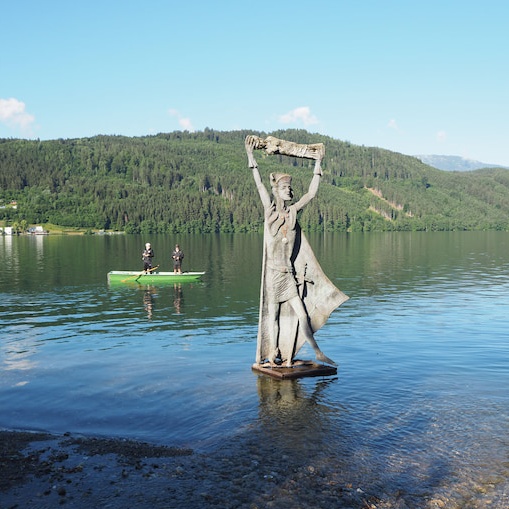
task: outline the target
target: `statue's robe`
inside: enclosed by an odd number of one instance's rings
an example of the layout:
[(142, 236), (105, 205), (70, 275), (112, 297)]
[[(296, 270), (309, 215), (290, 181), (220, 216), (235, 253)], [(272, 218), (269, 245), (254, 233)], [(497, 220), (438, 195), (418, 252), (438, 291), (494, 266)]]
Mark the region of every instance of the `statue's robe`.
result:
[[(321, 268), (310, 246), (297, 221), (294, 222), (296, 237), (291, 259), (296, 279), (298, 283), (298, 291), (308, 315), (311, 328), (314, 333), (324, 325), (332, 312), (349, 298), (330, 281)], [(267, 235), (274, 235), (265, 221), (264, 241), (260, 298), (259, 323), (257, 343), (256, 363), (261, 364), (271, 357), (273, 348), (269, 332), (269, 314), (268, 307), (271, 303), (270, 298), (272, 294), (269, 286), (267, 264)], [(279, 335), (277, 343), (282, 361), (293, 360), (298, 352), (306, 341), (304, 336), (299, 330), (297, 316), (287, 301), (283, 302), (280, 309), (279, 324)]]

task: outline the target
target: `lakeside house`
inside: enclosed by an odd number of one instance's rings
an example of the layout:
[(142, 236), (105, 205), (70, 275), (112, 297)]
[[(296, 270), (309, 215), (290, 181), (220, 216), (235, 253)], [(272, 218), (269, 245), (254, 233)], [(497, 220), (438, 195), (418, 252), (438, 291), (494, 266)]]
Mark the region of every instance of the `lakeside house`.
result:
[(44, 230), (42, 226), (36, 226), (28, 229), (28, 233), (32, 235), (48, 235), (49, 233), (48, 231)]

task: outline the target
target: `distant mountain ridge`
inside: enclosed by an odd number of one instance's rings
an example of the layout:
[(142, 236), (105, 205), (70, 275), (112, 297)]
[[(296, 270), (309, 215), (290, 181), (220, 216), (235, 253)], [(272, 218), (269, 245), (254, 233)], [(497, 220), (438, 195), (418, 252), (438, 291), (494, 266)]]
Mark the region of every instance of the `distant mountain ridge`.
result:
[(416, 155), (415, 157), (422, 161), (424, 163), (437, 169), (445, 171), (471, 171), (486, 168), (509, 168), (507, 167), (490, 163), (486, 163), (458, 156), (434, 155)]

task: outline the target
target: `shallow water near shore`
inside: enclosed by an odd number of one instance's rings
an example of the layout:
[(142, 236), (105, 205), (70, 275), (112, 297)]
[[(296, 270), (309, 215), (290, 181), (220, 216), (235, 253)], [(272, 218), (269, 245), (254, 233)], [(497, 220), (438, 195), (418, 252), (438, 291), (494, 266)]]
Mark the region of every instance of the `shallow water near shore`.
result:
[[(463, 498), (488, 491), (504, 499), (509, 482), (509, 234), (498, 232), (309, 235), (310, 242), (328, 277), (351, 298), (336, 311), (315, 338), (324, 352), (339, 364), (337, 377), (278, 381), (251, 372), (256, 346), (261, 252), (260, 235), (186, 236), (0, 237), (0, 427), (132, 438), (159, 444), (190, 447), (200, 452), (216, 451), (228, 443), (244, 443), (295, 462), (311, 460), (349, 473), (350, 479), (388, 491), (403, 490), (418, 498), (461, 492)], [(150, 241), (164, 270), (170, 269), (169, 256), (176, 241), (185, 251), (184, 270), (207, 271), (201, 282), (167, 286), (107, 285), (106, 272), (139, 268), (144, 241)], [(312, 359), (312, 352), (304, 348), (299, 357)]]

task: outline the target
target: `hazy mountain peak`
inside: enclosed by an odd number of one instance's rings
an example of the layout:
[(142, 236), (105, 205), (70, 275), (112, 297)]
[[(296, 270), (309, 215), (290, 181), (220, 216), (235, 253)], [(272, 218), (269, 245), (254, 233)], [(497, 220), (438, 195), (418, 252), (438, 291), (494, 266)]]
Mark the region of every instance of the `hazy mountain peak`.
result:
[(435, 168), (446, 171), (471, 171), (484, 168), (492, 168), (499, 167), (504, 168), (503, 166), (491, 163), (486, 163), (458, 156), (436, 155), (416, 155), (415, 157), (422, 161), (424, 163)]

